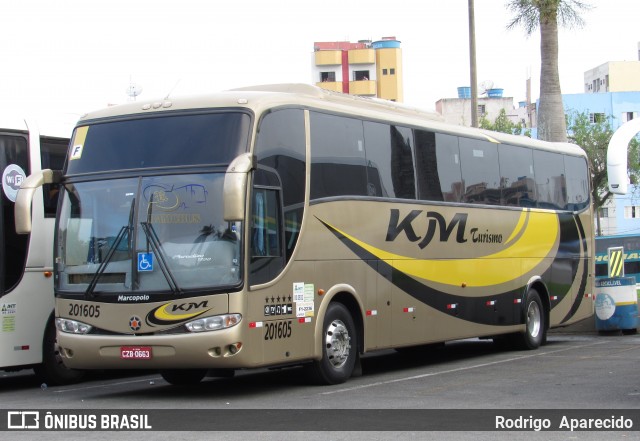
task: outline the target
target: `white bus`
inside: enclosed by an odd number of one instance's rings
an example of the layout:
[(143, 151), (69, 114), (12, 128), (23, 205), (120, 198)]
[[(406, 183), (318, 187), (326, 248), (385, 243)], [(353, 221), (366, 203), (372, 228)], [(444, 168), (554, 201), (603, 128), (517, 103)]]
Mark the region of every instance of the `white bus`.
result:
[(34, 369), (40, 380), (50, 384), (59, 384), (78, 380), (83, 372), (67, 369), (62, 362), (57, 352), (54, 319), (53, 267), (53, 240), (58, 188), (56, 184), (45, 185), (41, 191), (34, 195), (32, 211), (33, 229), (30, 235), (18, 235), (15, 228), (14, 213), (16, 196), (21, 183), (27, 175), (42, 169), (62, 169), (74, 121), (65, 122), (66, 118), (28, 120), (8, 114), (0, 114), (0, 169), (2, 173), (2, 186), (0, 232), (0, 369), (7, 371)]
[(43, 173), (31, 175), (20, 190), (16, 210), (18, 231), (28, 232), (30, 196), (44, 182), (62, 183), (55, 246), (56, 323), (63, 362), (76, 369), (158, 369), (169, 383), (199, 382), (207, 374), (226, 375), (237, 369), (305, 364), (316, 382), (340, 383), (357, 371), (360, 354), (388, 348), (404, 349), (471, 337), (489, 337), (531, 350), (543, 344), (548, 329), (574, 323), (593, 314), (594, 246), (589, 170), (585, 152), (574, 144), (554, 143), (445, 124), (432, 115), (387, 102), (361, 99), (302, 85), (282, 85), (230, 91), (212, 95), (132, 103), (91, 113), (77, 122), (63, 174)]

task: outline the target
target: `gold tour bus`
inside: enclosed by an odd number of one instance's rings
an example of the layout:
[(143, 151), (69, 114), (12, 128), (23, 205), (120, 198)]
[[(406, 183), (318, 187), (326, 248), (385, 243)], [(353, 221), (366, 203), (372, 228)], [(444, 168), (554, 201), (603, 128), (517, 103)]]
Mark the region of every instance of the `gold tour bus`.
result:
[(249, 87), (206, 96), (124, 104), (91, 113), (77, 121), (63, 172), (45, 171), (31, 175), (20, 189), (16, 217), (18, 231), (28, 232), (31, 195), (42, 183), (61, 183), (54, 250), (56, 315), (60, 352), (67, 367), (78, 369), (158, 369), (170, 384), (199, 383), (206, 375), (231, 375), (236, 369), (305, 365), (314, 380), (328, 385), (346, 381), (359, 367), (361, 354), (388, 348), (409, 348), (473, 337), (490, 338), (521, 348), (534, 349), (545, 342), (548, 329), (576, 322), (593, 314), (594, 245), (587, 156), (580, 147), (444, 124), (437, 116), (393, 103), (338, 94), (302, 84)]

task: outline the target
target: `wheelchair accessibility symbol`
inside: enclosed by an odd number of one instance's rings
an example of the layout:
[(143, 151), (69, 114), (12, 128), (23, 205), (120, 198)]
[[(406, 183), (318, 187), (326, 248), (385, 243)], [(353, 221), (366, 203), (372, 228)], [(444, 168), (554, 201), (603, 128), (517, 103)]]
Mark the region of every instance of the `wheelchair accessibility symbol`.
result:
[(138, 271), (142, 272), (143, 271), (153, 271), (153, 253), (138, 253)]

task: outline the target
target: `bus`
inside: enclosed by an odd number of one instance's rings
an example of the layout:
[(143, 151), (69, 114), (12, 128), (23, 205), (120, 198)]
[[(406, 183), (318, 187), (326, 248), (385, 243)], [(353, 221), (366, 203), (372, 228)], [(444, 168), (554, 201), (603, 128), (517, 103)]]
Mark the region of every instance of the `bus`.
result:
[(596, 250), (595, 261), (596, 278), (608, 277), (608, 249), (614, 247), (623, 247), (624, 253), (624, 275), (628, 277), (636, 277), (636, 284), (640, 283), (640, 235), (636, 234), (626, 234), (620, 235), (596, 236), (595, 241)]
[(489, 338), (528, 350), (545, 344), (547, 329), (571, 324), (593, 315), (594, 246), (587, 157), (580, 147), (444, 124), (436, 115), (389, 102), (355, 97), (304, 85), (252, 86), (203, 96), (130, 103), (93, 112), (77, 121), (63, 173), (47, 172), (31, 175), (20, 188), (16, 221), (20, 232), (29, 232), (28, 205), (41, 183), (60, 182), (61, 194), (56, 220), (55, 261), (56, 322), (61, 357), (73, 369), (157, 369), (169, 384), (196, 384), (208, 375), (227, 376), (242, 368), (304, 366), (316, 383), (337, 385), (359, 371), (360, 355), (382, 349), (419, 347), (464, 338)]
[(53, 254), (54, 219), (56, 215), (58, 184), (49, 184), (34, 195), (32, 212), (33, 228), (29, 236), (15, 234), (14, 207), (20, 185), (27, 175), (45, 169), (61, 169), (66, 158), (70, 136), (75, 122), (63, 116), (28, 120), (4, 112), (0, 117), (0, 168), (2, 172), (2, 187), (0, 227), (0, 369), (7, 371), (34, 369), (39, 379), (48, 384), (58, 384), (77, 381), (83, 373), (66, 368), (56, 348), (56, 330), (54, 322)]

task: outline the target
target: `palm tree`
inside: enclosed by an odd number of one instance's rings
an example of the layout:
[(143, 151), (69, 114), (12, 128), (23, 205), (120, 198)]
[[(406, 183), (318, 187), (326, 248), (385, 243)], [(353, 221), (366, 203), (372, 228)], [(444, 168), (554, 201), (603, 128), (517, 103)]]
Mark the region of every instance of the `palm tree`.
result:
[(550, 141), (567, 141), (566, 125), (560, 85), (558, 65), (558, 25), (569, 27), (582, 26), (584, 22), (577, 12), (591, 8), (591, 6), (579, 0), (508, 0), (506, 7), (514, 13), (513, 19), (506, 28), (511, 29), (519, 25), (523, 26), (527, 35), (531, 35), (539, 26), (541, 39), (541, 65), (539, 103), (537, 118), (538, 132), (538, 139)]

